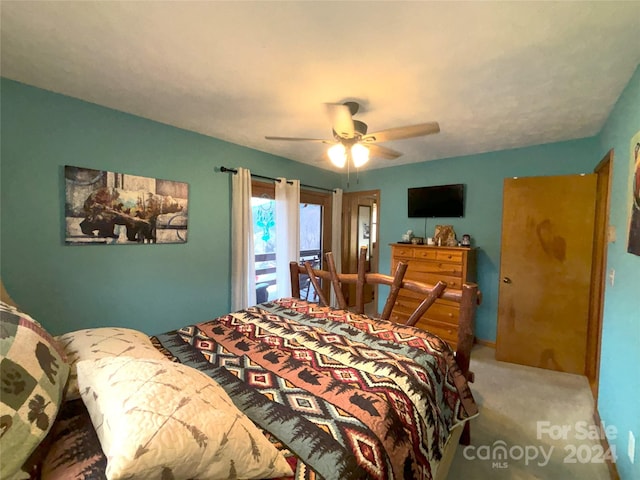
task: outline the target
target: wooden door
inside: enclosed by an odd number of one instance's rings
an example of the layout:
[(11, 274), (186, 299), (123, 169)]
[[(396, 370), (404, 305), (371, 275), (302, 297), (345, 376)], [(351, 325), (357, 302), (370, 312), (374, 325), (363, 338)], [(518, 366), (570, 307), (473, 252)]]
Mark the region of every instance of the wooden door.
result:
[(499, 360), (577, 374), (585, 374), (586, 351), (594, 230), (596, 187), (596, 174), (506, 179), (504, 183), (500, 277), (498, 307), (498, 324), (496, 356)]

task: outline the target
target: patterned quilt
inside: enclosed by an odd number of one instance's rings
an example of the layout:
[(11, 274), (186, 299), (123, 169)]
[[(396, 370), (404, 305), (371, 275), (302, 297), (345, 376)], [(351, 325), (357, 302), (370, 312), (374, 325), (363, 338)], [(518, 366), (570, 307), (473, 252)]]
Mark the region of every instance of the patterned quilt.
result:
[(455, 425), (476, 415), (477, 411), (472, 395), (448, 345), (437, 337), (418, 329), (289, 298), (266, 303), (208, 321), (154, 337), (156, 346), (174, 360), (187, 364), (207, 373), (223, 387), (237, 406), (283, 450), (293, 464), (296, 480), (325, 478), (338, 480), (359, 479), (431, 479), (435, 473), (450, 429)]

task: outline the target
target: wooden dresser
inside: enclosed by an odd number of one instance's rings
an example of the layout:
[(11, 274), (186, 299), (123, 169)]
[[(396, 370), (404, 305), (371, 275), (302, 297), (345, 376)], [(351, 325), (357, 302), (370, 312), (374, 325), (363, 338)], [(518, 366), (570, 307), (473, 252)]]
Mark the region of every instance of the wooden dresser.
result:
[[(467, 247), (444, 247), (421, 245), (399, 244), (391, 244), (391, 276), (395, 273), (398, 262), (403, 261), (409, 265), (405, 275), (404, 280), (414, 280), (434, 285), (441, 280), (447, 283), (448, 288), (460, 289), (464, 282), (476, 282), (476, 249)], [(459, 303), (447, 300), (438, 299), (416, 324), (417, 327), (430, 331), (449, 343), (452, 348), (456, 350), (458, 335), (458, 321), (460, 308)], [(391, 315), (390, 320), (400, 323), (404, 323), (416, 308), (421, 300), (417, 295), (402, 288), (399, 294)]]

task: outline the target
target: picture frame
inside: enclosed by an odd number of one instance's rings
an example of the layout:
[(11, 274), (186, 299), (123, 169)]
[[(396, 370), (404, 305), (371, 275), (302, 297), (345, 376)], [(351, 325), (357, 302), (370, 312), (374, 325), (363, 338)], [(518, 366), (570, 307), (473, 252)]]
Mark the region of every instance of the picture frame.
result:
[(188, 228), (188, 183), (66, 165), (64, 169), (65, 195), (65, 241), (66, 245), (113, 244), (139, 244), (186, 243)]
[(631, 187), (629, 221), (629, 230), (628, 235), (627, 252), (636, 255), (640, 256), (640, 130), (632, 137), (630, 146), (631, 168)]

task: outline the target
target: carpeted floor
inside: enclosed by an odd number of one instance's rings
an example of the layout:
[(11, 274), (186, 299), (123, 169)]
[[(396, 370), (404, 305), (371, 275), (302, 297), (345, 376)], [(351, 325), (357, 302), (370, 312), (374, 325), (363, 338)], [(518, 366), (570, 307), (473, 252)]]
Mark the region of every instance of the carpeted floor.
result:
[(494, 349), (477, 345), (472, 352), (471, 370), (475, 373), (475, 381), (471, 387), (480, 411), (479, 416), (471, 420), (471, 443), (470, 447), (459, 446), (449, 474), (448, 480), (504, 479), (597, 480), (610, 478), (607, 466), (603, 461), (604, 453), (599, 438), (602, 432), (593, 419), (594, 403), (586, 377), (496, 361)]

